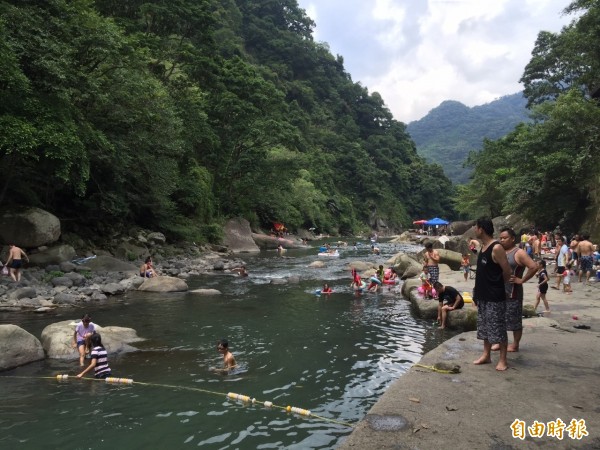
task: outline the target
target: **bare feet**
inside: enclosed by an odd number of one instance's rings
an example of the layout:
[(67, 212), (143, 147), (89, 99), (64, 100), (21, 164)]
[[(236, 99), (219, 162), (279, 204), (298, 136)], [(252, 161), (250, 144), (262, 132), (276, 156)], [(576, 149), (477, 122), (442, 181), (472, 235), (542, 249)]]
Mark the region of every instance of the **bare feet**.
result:
[(500, 345), (498, 344), (493, 344), (491, 348), (492, 351), (498, 351), (500, 349)]
[(491, 359), (489, 356), (483, 355), (481, 357), (473, 362), (473, 364), (478, 365), (486, 364), (490, 364), (491, 363)]
[(517, 352), (519, 351), (519, 347), (514, 344), (509, 344), (507, 348), (507, 351), (510, 352)]
[(496, 367), (496, 370), (499, 371), (506, 371), (508, 369), (508, 365), (505, 363), (501, 363), (499, 362)]

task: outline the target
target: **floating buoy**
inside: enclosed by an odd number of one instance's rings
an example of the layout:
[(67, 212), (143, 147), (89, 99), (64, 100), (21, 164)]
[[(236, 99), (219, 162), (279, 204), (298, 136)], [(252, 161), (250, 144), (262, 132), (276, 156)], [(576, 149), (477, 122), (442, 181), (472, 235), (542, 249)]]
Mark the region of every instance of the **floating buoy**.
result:
[(305, 416), (311, 416), (311, 411), (304, 409), (296, 407), (291, 407), (289, 405), (287, 411), (290, 412)]
[(132, 384), (134, 383), (133, 379), (123, 378), (112, 377), (108, 377), (104, 379), (106, 383), (125, 384)]
[(229, 392), (227, 395), (227, 397), (231, 399), (238, 400), (245, 402), (249, 402), (251, 401), (250, 397), (245, 395)]
[(69, 376), (70, 375), (64, 374), (59, 374), (55, 376), (58, 381), (64, 381), (68, 380)]

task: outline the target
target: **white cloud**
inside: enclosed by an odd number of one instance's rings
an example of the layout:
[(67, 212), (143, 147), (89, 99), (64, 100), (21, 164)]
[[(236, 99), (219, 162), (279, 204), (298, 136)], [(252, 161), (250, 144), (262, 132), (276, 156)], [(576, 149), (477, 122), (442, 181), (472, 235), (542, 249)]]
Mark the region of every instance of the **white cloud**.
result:
[(373, 0), (298, 0), (300, 4), (317, 23), (315, 39), (329, 43), (332, 53), (342, 55), (348, 72), (371, 91), (379, 91), (397, 120), (408, 122), (422, 117), (444, 100), (458, 100), (469, 106), (485, 103), (523, 89), (518, 82), (529, 59), (538, 33), (542, 30), (558, 31), (572, 19), (559, 14), (571, 0)]

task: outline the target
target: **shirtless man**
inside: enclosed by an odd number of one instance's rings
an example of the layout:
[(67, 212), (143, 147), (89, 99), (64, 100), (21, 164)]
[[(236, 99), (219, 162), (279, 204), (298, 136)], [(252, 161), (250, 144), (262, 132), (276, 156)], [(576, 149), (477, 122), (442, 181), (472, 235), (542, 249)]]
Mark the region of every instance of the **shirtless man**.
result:
[(593, 244), (589, 240), (590, 235), (586, 234), (582, 236), (582, 238), (577, 247), (577, 253), (579, 256), (579, 270), (578, 279), (580, 283), (582, 280), (582, 275), (586, 272), (586, 283), (589, 283), (590, 277), (592, 273), (593, 265), (593, 258), (594, 248)]
[(221, 369), (213, 368), (214, 371), (222, 373), (229, 373), (230, 370), (236, 367), (236, 362), (233, 354), (229, 351), (228, 346), (228, 341), (225, 339), (221, 339), (218, 343), (217, 348), (218, 352), (222, 354), (223, 356), (224, 367)]
[(439, 254), (437, 250), (433, 249), (433, 243), (428, 243), (425, 247), (424, 259), (424, 263), (427, 267), (430, 275), (430, 280), (431, 284), (432, 284), (439, 280), (439, 269), (438, 265), (440, 260)]
[(23, 259), (29, 262), (28, 256), (26, 254), (22, 249), (18, 247), (13, 244), (9, 244), (9, 256), (6, 265), (9, 269), (11, 278), (16, 282), (20, 282), (21, 276), (21, 270), (23, 263)]

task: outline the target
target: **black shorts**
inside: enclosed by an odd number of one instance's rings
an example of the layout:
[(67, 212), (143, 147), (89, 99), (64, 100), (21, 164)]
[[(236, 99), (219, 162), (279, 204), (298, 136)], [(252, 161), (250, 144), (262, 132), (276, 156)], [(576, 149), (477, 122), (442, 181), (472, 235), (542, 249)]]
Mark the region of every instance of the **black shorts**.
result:
[(563, 274), (565, 270), (565, 267), (563, 266), (557, 266), (557, 273), (559, 274)]
[(548, 290), (548, 285), (547, 283), (539, 287), (539, 292), (542, 294), (546, 294)]

